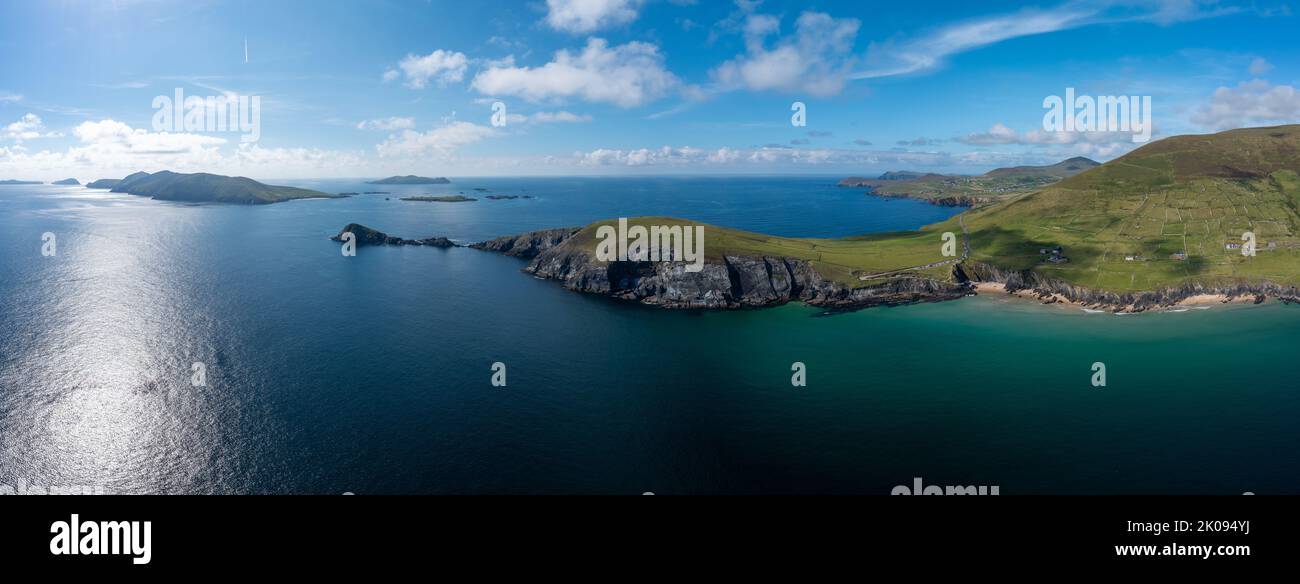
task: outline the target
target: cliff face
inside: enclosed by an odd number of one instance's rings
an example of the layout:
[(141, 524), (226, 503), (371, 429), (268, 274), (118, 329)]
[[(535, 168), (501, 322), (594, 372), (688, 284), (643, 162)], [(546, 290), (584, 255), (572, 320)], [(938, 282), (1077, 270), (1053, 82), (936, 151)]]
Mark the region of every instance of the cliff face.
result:
[(664, 262), (602, 262), (594, 259), (594, 251), (563, 244), (577, 229), (565, 229), (529, 233), (488, 241), (471, 247), (533, 259), (523, 270), (539, 277), (556, 280), (570, 290), (603, 295), (670, 308), (744, 308), (770, 306), (798, 300), (814, 306), (848, 308), (955, 299), (967, 294), (966, 285), (919, 278), (901, 277), (875, 286), (852, 288), (822, 278), (808, 261), (790, 258), (730, 256), (707, 261), (700, 272), (687, 272), (685, 264)]
[(1200, 295), (1221, 295), (1231, 298), (1254, 297), (1257, 303), (1270, 297), (1289, 302), (1300, 302), (1300, 290), (1293, 286), (1282, 286), (1269, 282), (1254, 284), (1206, 285), (1198, 283), (1189, 283), (1178, 287), (1132, 293), (1118, 293), (1096, 290), (1053, 279), (1033, 271), (1019, 271), (1005, 270), (988, 264), (968, 261), (957, 267), (959, 278), (977, 282), (987, 282), (1004, 284), (1009, 292), (1021, 290), (1030, 290), (1041, 295), (1057, 294), (1073, 302), (1102, 309), (1124, 310), (1136, 312), (1172, 306), (1183, 300)]
[(540, 253), (562, 243), (581, 229), (577, 227), (561, 228), (531, 232), (518, 235), (502, 237), (479, 243), (471, 244), (472, 248), (500, 253), (514, 257), (531, 258), (535, 257)]

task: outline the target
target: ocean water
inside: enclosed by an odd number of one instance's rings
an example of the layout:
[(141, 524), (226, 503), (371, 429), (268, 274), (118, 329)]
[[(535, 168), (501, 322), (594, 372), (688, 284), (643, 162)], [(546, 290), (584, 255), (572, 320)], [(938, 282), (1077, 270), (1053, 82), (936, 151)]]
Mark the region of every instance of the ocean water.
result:
[[(447, 236), (464, 242), (618, 216), (662, 214), (782, 235), (829, 236), (914, 228), (958, 211), (835, 188), (832, 177), (770, 178), (466, 179), (439, 186), (382, 187), (349, 181), (275, 181), (336, 192), (378, 190), (394, 193), (253, 207), (174, 204), (76, 187), (4, 186), (0, 196), (0, 485), (91, 486), (118, 493), (887, 493), (896, 485), (997, 485), (1002, 493), (1295, 493), (1300, 482), (1300, 410), (1294, 357), (1300, 349), (1300, 306), (1218, 306), (1188, 312), (1116, 316), (999, 297), (832, 314), (801, 305), (737, 312), (666, 311), (573, 293), (520, 272), (524, 261), (469, 249), (364, 248), (348, 259), (326, 238), (353, 221), (405, 237)], [(535, 199), (462, 203), (406, 203), (398, 195), (525, 193)], [(791, 387), (791, 363), (807, 364), (808, 387)], [(491, 387), (492, 362), (506, 363), (508, 387)], [(1091, 386), (1094, 362), (1107, 366), (1107, 387)], [(44, 232), (57, 236), (57, 256), (41, 256)], [(206, 365), (206, 387), (190, 384), (195, 361)]]

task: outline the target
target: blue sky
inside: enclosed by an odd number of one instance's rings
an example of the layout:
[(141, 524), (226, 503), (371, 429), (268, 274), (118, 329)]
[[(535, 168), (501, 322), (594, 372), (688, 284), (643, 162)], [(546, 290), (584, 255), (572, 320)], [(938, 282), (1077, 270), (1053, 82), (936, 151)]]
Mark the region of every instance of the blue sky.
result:
[[(0, 0), (0, 178), (54, 179), (118, 177), (137, 170), (209, 171), (265, 178), (350, 177), (413, 173), (438, 175), (868, 173), (897, 169), (971, 173), (1012, 164), (1050, 163), (1077, 154), (1105, 161), (1136, 147), (1127, 133), (1044, 133), (1042, 100), (1073, 86), (1079, 94), (1151, 96), (1156, 137), (1300, 121), (1298, 20), (1288, 2), (1200, 2), (1196, 0), (1082, 0), (1038, 3), (908, 1), (530, 0), (323, 2), (318, 1)], [(172, 96), (179, 87), (188, 96), (243, 95), (261, 98), (259, 139), (245, 143), (233, 132), (160, 131), (153, 126), (155, 96)], [(791, 125), (791, 103), (806, 104), (807, 126)], [(506, 105), (505, 125), (492, 125), (494, 101)]]

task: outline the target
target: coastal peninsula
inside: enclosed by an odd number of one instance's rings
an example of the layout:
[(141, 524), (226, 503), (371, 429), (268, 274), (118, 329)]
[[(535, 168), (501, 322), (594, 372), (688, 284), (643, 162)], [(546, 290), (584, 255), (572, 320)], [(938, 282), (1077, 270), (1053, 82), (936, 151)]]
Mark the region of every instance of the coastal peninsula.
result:
[[(980, 292), (1000, 291), (1049, 303), (1067, 303), (1095, 310), (1139, 312), (1207, 301), (1300, 302), (1300, 155), (1300, 125), (1234, 130), (1206, 136), (1179, 136), (1153, 142), (1106, 164), (1075, 173), (1074, 169), (1027, 167), (989, 173), (983, 176), (1022, 176), (1027, 172), (1068, 171), (1072, 175), (1031, 191), (1014, 194), (918, 230), (837, 238), (788, 238), (704, 225), (704, 269), (690, 272), (679, 262), (596, 260), (596, 231), (617, 221), (599, 221), (583, 227), (551, 229), (498, 238), (467, 246), (529, 260), (524, 272), (559, 282), (568, 289), (670, 308), (753, 308), (798, 301), (827, 308), (855, 308), (957, 299)], [(640, 217), (627, 220), (631, 226), (695, 226), (699, 223), (673, 217)], [(366, 240), (394, 243), (382, 233)], [(1245, 240), (1251, 241), (1250, 255), (1242, 252)], [(1078, 159), (1065, 165), (1087, 165)]]

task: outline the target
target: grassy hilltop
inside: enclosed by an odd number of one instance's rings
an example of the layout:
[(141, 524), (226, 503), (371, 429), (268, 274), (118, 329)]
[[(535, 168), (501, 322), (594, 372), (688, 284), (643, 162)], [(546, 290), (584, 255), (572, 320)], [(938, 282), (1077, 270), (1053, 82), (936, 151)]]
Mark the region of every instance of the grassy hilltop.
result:
[[(972, 259), (1011, 269), (1033, 269), (1074, 284), (1112, 291), (1145, 291), (1192, 281), (1208, 283), (1255, 282), (1267, 279), (1279, 284), (1300, 283), (1300, 214), (1297, 210), (1300, 199), (1300, 126), (1288, 126), (1235, 130), (1212, 135), (1173, 137), (1150, 144), (1113, 161), (1030, 194), (967, 213), (964, 219), (971, 231)], [(1238, 249), (1226, 249), (1229, 242), (1239, 243), (1244, 231), (1254, 231), (1259, 249), (1255, 258), (1243, 257)], [(1069, 262), (1057, 265), (1042, 263), (1039, 247), (1061, 245)], [(1174, 259), (1178, 253), (1186, 253), (1186, 259)]]
[[(893, 272), (948, 259), (940, 255), (942, 230), (936, 231), (929, 229), (919, 231), (879, 233), (841, 238), (797, 238), (773, 236), (705, 224), (705, 242), (704, 249), (706, 260), (720, 263), (722, 256), (781, 257), (810, 260), (824, 278), (853, 286), (864, 285), (863, 276)], [(606, 220), (593, 223), (585, 227), (566, 242), (566, 246), (595, 251), (598, 241), (595, 234), (601, 225), (617, 226), (617, 220)], [(701, 224), (684, 219), (669, 217), (639, 217), (628, 219), (629, 226), (692, 226)], [(948, 270), (924, 270), (937, 277), (947, 277)]]
[[(853, 286), (862, 286), (910, 271), (938, 279), (951, 279), (952, 266), (919, 268), (954, 258), (941, 256), (942, 234), (949, 231), (962, 238), (962, 222), (970, 232), (971, 260), (1010, 270), (1032, 270), (1072, 284), (1113, 292), (1151, 291), (1190, 282), (1213, 284), (1273, 282), (1284, 285), (1300, 284), (1300, 125), (1228, 131), (1214, 135), (1173, 137), (1151, 143), (1120, 158), (1033, 191), (1021, 193), (919, 230), (830, 239), (777, 237), (706, 225), (705, 254), (712, 261), (724, 256), (780, 256), (810, 260), (822, 277)], [(1239, 242), (1245, 230), (1257, 234), (1257, 257), (1243, 257), (1238, 249), (1226, 249), (1227, 242)], [(595, 250), (595, 228), (614, 222), (604, 221), (587, 226), (567, 244)], [(682, 218), (644, 217), (630, 221), (644, 226), (691, 224)], [(1060, 245), (1068, 263), (1049, 263), (1039, 249)]]

